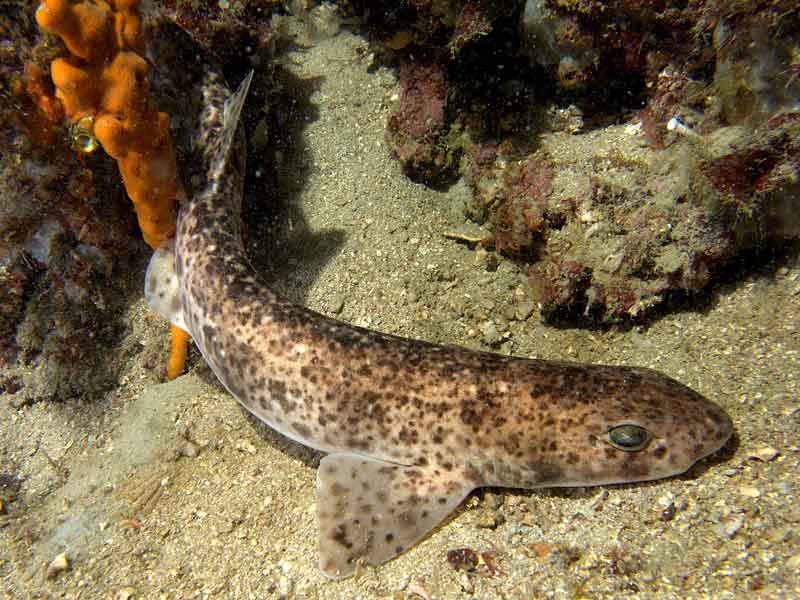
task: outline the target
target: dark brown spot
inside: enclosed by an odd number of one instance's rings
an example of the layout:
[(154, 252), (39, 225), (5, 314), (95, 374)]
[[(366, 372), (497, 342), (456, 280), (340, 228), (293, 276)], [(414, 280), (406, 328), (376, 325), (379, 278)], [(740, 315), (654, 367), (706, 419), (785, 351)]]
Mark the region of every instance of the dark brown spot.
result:
[(337, 482), (333, 482), (330, 487), (330, 493), (334, 496), (343, 496), (348, 492), (347, 488), (343, 486)]
[(304, 424), (298, 422), (294, 422), (290, 424), (300, 436), (307, 439), (311, 438), (311, 432), (309, 427)]
[(332, 539), (341, 545), (348, 549), (351, 549), (353, 545), (350, 541), (347, 536), (347, 531), (345, 526), (340, 524), (334, 530), (331, 536)]

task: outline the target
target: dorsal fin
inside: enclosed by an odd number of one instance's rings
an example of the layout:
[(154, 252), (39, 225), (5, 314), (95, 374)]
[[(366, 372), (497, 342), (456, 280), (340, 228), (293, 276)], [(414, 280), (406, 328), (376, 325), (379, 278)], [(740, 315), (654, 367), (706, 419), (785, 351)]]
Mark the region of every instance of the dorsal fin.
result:
[(242, 109), (253, 77), (254, 71), (251, 70), (235, 92), (225, 101), (223, 117), (223, 126), (215, 161), (218, 165), (224, 163), (232, 145), (237, 128)]

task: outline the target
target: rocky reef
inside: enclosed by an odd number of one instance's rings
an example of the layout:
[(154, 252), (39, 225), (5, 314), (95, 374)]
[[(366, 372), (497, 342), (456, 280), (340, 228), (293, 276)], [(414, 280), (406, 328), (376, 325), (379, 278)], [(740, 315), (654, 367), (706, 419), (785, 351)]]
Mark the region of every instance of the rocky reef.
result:
[[(520, 3), (417, 1), (370, 12), (374, 36), (385, 55), (399, 64), (402, 88), (395, 114), (388, 120), (387, 141), (409, 176), (435, 186), (463, 175), (474, 191), (467, 215), (489, 227), (493, 236), (484, 242), (506, 257), (528, 264), (532, 289), (544, 319), (588, 323), (641, 319), (671, 300), (692, 297), (730, 270), (736, 259), (754, 251), (774, 249), (798, 234), (797, 213), (800, 87), (800, 11), (792, 2), (774, 2), (765, 11), (743, 2), (698, 2), (680, 6), (663, 2), (535, 0)], [(587, 160), (566, 160), (560, 150), (567, 138), (593, 140), (601, 130), (608, 134), (597, 145), (587, 144)]]

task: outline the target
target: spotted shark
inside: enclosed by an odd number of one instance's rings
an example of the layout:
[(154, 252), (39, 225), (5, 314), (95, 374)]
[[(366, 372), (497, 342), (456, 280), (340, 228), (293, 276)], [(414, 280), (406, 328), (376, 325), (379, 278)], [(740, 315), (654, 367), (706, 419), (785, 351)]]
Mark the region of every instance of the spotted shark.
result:
[(718, 450), (732, 434), (732, 421), (721, 408), (675, 380), (646, 368), (556, 362), (505, 356), (393, 336), (338, 321), (287, 300), (264, 283), (248, 261), (240, 228), (245, 152), (243, 136), (237, 125), (252, 73), (232, 95), (221, 77), (211, 77), (204, 84), (204, 107), (196, 143), (202, 150), (202, 179), (196, 191), (180, 203), (175, 240), (155, 253), (146, 273), (146, 296), (152, 308), (189, 333), (217, 378), (248, 411), (286, 437), (326, 454), (319, 464), (316, 487), (320, 569), (333, 580), (351, 576), (359, 563), (379, 565), (407, 550), (446, 519), (473, 490), (487, 485), (531, 489), (549, 486), (590, 486), (658, 479), (682, 473), (699, 460)]

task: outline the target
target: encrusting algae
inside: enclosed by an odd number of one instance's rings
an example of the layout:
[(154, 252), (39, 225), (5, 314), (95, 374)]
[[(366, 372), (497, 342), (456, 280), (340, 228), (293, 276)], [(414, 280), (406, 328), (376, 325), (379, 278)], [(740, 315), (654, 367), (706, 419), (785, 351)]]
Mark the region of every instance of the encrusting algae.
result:
[[(65, 113), (72, 124), (90, 124), (93, 134), (108, 154), (117, 161), (127, 193), (133, 202), (144, 240), (155, 250), (175, 235), (177, 201), (183, 194), (169, 131), (169, 115), (158, 111), (149, 93), (148, 65), (143, 57), (144, 41), (137, 0), (88, 1), (44, 0), (35, 13), (37, 22), (44, 30), (60, 36), (70, 53), (67, 57), (55, 59), (51, 65), (51, 76)], [(166, 376), (173, 380), (184, 368), (188, 336), (173, 325), (171, 353)]]

